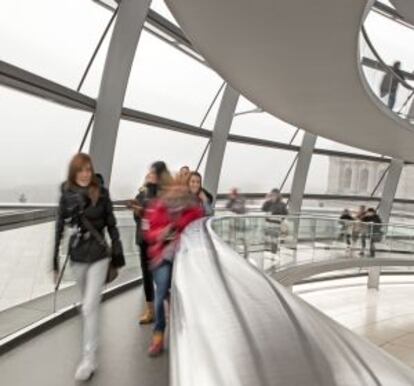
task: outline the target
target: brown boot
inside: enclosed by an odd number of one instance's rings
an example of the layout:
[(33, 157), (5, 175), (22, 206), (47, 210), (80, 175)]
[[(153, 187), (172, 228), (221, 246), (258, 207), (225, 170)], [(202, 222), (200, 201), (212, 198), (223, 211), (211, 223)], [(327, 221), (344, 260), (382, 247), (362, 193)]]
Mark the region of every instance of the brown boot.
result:
[(140, 317), (139, 322), (141, 324), (149, 324), (153, 323), (155, 319), (154, 306), (152, 302), (148, 302), (147, 304), (146, 302), (146, 307), (144, 312), (142, 316)]
[(148, 349), (148, 355), (152, 357), (154, 357), (158, 356), (162, 354), (164, 350), (164, 336), (163, 332), (154, 332), (150, 345)]

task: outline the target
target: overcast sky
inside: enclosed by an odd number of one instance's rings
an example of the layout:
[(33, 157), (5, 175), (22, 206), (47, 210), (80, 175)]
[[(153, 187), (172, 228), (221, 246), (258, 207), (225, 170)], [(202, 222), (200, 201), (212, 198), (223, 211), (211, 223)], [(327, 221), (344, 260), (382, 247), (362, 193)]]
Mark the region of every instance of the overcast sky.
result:
[[(0, 0), (0, 59), (18, 66), (72, 88), (76, 88), (92, 52), (111, 14), (90, 0)], [(68, 161), (78, 147), (90, 114), (64, 107), (0, 86), (0, 191), (23, 186), (55, 185), (64, 178)], [(125, 100), (126, 106), (189, 123), (197, 126), (222, 81), (215, 73), (144, 31), (137, 52)], [(165, 159), (174, 170), (186, 163), (195, 168), (207, 140), (129, 122), (122, 122), (119, 133), (111, 190), (114, 197), (124, 198), (132, 195), (142, 180), (147, 167), (154, 159)], [(236, 144), (228, 144), (219, 191), (226, 191), (233, 186), (239, 186), (244, 191), (265, 191), (280, 184), (295, 154), (286, 151), (265, 149)], [(367, 28), (378, 51), (390, 63), (397, 59), (402, 61), (404, 70), (414, 71), (414, 58), (412, 46), (414, 32), (373, 13), (367, 20)], [(251, 114), (235, 118), (232, 129), (234, 133), (287, 142), (296, 129), (267, 114)], [(327, 157), (314, 157), (306, 191), (322, 193), (326, 190), (328, 166)], [(96, 97), (108, 42), (107, 38), (81, 92)], [(343, 150), (351, 150), (346, 146), (319, 138), (317, 146)], [(171, 19), (162, 0), (155, 0), (152, 7)], [(237, 111), (247, 110), (254, 107), (242, 97)], [(215, 108), (205, 127), (211, 129), (214, 121)], [(295, 143), (300, 144), (300, 135)]]

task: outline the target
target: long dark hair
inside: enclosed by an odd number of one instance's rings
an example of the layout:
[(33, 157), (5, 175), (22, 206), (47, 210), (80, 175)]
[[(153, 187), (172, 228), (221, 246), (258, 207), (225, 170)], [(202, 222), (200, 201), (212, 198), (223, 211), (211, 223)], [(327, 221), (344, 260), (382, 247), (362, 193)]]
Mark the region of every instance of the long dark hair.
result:
[(96, 177), (91, 157), (85, 153), (77, 153), (72, 159), (69, 165), (67, 181), (66, 180), (65, 186), (68, 188), (74, 188), (78, 187), (76, 180), (77, 174), (85, 167), (89, 166), (92, 174), (91, 181), (88, 187), (88, 195), (94, 205), (96, 204), (100, 196), (100, 184), (98, 178)]
[(199, 178), (200, 180), (200, 187), (198, 192), (197, 193), (199, 195), (203, 188), (202, 185), (202, 176), (199, 172), (195, 171), (194, 171), (189, 174), (188, 181), (187, 180), (188, 186), (189, 186), (191, 178), (194, 177), (194, 176)]
[(165, 162), (163, 161), (157, 161), (152, 164), (150, 168), (154, 171), (157, 176), (158, 183), (157, 181), (157, 183), (159, 190), (163, 190), (167, 188), (172, 182), (173, 178)]

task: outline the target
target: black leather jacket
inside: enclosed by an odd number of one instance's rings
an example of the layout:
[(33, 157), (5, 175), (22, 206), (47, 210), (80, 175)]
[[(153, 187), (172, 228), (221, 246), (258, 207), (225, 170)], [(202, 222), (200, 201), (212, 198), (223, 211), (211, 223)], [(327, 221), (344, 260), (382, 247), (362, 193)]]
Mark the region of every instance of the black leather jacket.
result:
[(142, 217), (146, 209), (151, 201), (152, 200), (157, 197), (158, 191), (158, 186), (155, 184), (145, 184), (139, 191), (135, 198), (138, 203), (143, 209), (141, 215), (134, 214), (134, 218), (136, 225), (136, 235), (135, 240), (137, 245), (144, 243), (144, 233), (142, 227)]
[[(122, 267), (125, 263), (122, 246), (118, 229), (116, 225), (116, 220), (113, 211), (113, 207), (108, 190), (102, 187), (100, 189), (100, 196), (96, 204), (93, 205), (85, 189), (79, 188), (70, 188), (62, 187), (62, 193), (59, 202), (56, 223), (53, 265), (55, 271), (59, 270), (59, 249), (65, 226), (69, 222), (80, 230), (72, 235), (69, 242), (69, 253), (72, 261), (86, 263), (92, 263), (108, 257), (111, 257), (111, 264), (116, 267)], [(104, 246), (86, 230), (78, 216), (80, 211), (85, 217), (104, 238), (104, 229), (106, 228), (110, 237), (112, 244), (112, 256), (106, 256), (106, 251)], [(78, 208), (77, 205), (84, 208)]]

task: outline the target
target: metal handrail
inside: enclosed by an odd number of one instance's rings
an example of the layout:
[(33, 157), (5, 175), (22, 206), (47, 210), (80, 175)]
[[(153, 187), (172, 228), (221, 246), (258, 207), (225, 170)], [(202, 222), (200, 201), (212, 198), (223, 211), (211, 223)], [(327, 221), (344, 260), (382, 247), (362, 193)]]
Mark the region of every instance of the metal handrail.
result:
[[(255, 214), (253, 215), (249, 214), (244, 215), (226, 215), (218, 217), (212, 219), (212, 223), (229, 219), (275, 219), (288, 221), (301, 220), (315, 220), (328, 221), (336, 223), (343, 222), (350, 225), (359, 225), (364, 222), (357, 220), (342, 220), (338, 218), (334, 218), (321, 215), (305, 215), (301, 214), (287, 215), (277, 215)], [(384, 223), (368, 223), (368, 222), (364, 224), (373, 224), (376, 226), (381, 227), (386, 229), (390, 227), (394, 227), (412, 229), (414, 230), (414, 225), (403, 223), (394, 222)]]
[(181, 240), (181, 247), (175, 259), (171, 302), (170, 337), (170, 382), (171, 386), (214, 385), (227, 385), (242, 386), (247, 385), (268, 386), (277, 384), (284, 385), (311, 385), (328, 386), (351, 385), (384, 385), (389, 384), (412, 385), (414, 381), (413, 370), (387, 355), (380, 349), (342, 327), (294, 295), (250, 264), (227, 246), (212, 229), (210, 221), (200, 221), (188, 227)]

